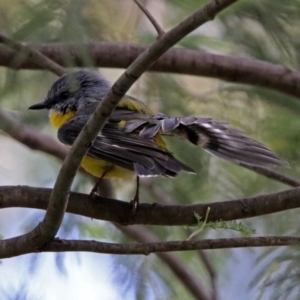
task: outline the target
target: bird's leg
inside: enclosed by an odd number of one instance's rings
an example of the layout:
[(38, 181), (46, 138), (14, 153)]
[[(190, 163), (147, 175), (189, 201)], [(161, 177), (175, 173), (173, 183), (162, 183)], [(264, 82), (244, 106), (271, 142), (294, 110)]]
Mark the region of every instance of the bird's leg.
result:
[(90, 193), (90, 195), (94, 198), (96, 195), (97, 197), (97, 191), (98, 187), (105, 176), (111, 169), (107, 169), (105, 170), (104, 170), (101, 176), (97, 181)]
[(135, 215), (139, 202), (139, 176), (137, 176), (136, 179), (136, 190), (134, 198), (131, 200), (132, 208), (132, 215)]

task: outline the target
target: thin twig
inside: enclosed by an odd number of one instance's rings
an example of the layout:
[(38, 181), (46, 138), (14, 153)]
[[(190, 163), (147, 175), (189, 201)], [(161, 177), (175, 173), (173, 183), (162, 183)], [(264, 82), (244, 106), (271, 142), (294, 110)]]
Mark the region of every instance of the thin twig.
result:
[(148, 9), (137, 0), (133, 0), (141, 10), (146, 16), (152, 24), (156, 30), (159, 38), (165, 33), (163, 29), (162, 28), (149, 11)]
[(207, 222), (208, 218), (211, 208), (208, 206), (206, 211), (204, 220), (200, 228), (190, 234), (188, 238), (185, 240), (190, 240), (195, 236), (201, 232), (205, 226)]
[(299, 245), (300, 241), (300, 237), (296, 236), (261, 236), (259, 237), (210, 239), (191, 241), (177, 241), (152, 243), (136, 244), (122, 244), (106, 243), (94, 241), (70, 240), (63, 240), (57, 239), (50, 242), (42, 249), (38, 252), (76, 252), (80, 251), (98, 253), (134, 255), (138, 254), (147, 255), (154, 253), (177, 251), (204, 250), (236, 248), (253, 247), (266, 247)]
[(262, 167), (254, 166), (243, 163), (239, 163), (239, 165), (244, 167), (266, 177), (274, 180), (288, 185), (294, 187), (299, 187), (300, 185), (300, 181), (297, 180), (279, 173), (277, 172), (264, 167)]
[(55, 62), (40, 52), (31, 48), (31, 47), (26, 44), (19, 42), (16, 41), (7, 36), (2, 33), (0, 33), (0, 43), (2, 43), (11, 48), (19, 52), (19, 54), (24, 54), (28, 57), (32, 59), (41, 67), (49, 70), (56, 74), (56, 75), (61, 76), (66, 73), (67, 73), (66, 69), (65, 69)]

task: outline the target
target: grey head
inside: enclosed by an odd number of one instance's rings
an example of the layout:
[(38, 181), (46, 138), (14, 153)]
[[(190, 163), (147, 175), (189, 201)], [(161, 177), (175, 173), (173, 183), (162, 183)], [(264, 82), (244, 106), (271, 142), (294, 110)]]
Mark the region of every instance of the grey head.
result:
[(71, 72), (60, 77), (52, 86), (48, 92), (46, 99), (43, 102), (30, 106), (29, 109), (51, 109), (58, 110), (64, 113), (69, 110), (77, 111), (82, 105), (84, 105), (87, 99), (101, 101), (110, 89), (111, 85), (101, 74), (96, 71), (88, 70), (84, 69), (77, 71)]

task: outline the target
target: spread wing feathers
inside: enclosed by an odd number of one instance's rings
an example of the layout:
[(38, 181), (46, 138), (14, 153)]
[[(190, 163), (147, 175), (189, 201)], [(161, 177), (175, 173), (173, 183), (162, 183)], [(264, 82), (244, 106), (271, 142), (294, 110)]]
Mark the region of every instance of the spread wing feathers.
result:
[[(145, 138), (135, 131), (130, 133), (126, 133), (119, 127), (118, 123), (109, 121), (93, 143), (89, 150), (87, 155), (106, 161), (109, 163), (134, 171), (139, 176), (154, 176), (161, 175), (169, 177), (175, 177), (180, 171), (184, 171), (194, 173), (194, 170), (173, 157), (173, 155), (168, 151), (157, 146), (153, 138), (151, 139)], [(72, 119), (59, 128), (58, 135), (59, 140), (65, 144), (72, 145), (84, 125), (87, 121), (89, 116), (80, 115)]]
[(203, 148), (210, 153), (227, 160), (237, 163), (245, 163), (258, 166), (265, 166), (276, 165), (287, 166), (288, 164), (280, 158), (265, 145), (246, 136), (243, 132), (229, 128), (227, 122), (216, 122), (209, 118), (186, 117), (180, 118), (170, 118), (162, 114), (151, 116), (147, 123), (142, 119), (128, 121), (123, 127), (126, 132), (131, 132), (135, 130), (139, 131), (140, 136), (144, 138), (153, 138), (159, 132), (170, 135), (178, 135), (183, 138), (189, 140), (190, 142)]

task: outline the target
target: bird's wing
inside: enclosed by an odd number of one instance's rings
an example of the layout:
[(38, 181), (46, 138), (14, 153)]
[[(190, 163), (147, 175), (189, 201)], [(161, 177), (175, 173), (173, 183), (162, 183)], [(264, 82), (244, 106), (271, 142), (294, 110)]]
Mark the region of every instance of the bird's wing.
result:
[[(130, 133), (125, 132), (119, 122), (124, 119), (124, 109), (117, 109), (113, 114), (93, 143), (88, 152), (89, 156), (100, 159), (124, 168), (135, 171), (138, 176), (155, 176), (160, 175), (174, 177), (179, 171), (184, 171), (194, 173), (193, 169), (187, 166), (178, 160), (168, 151), (158, 146), (154, 138), (146, 138), (140, 135), (138, 131), (134, 131)], [(61, 142), (68, 145), (72, 145), (90, 116), (79, 114), (60, 127), (58, 133), (58, 137)], [(128, 114), (132, 113), (131, 118), (136, 117), (142, 117), (142, 115), (135, 112), (127, 111), (126, 113), (128, 118)]]
[(289, 165), (264, 144), (248, 137), (241, 131), (230, 128), (226, 122), (219, 121), (215, 121), (209, 118), (201, 117), (185, 117), (171, 118), (159, 113), (159, 115), (152, 116), (140, 126), (136, 126), (137, 124), (135, 120), (129, 121), (125, 124), (124, 130), (129, 133), (133, 130), (138, 130), (140, 136), (147, 138), (155, 137), (159, 131), (160, 134), (177, 135), (186, 139), (192, 143), (217, 156), (236, 163), (245, 163), (258, 166), (268, 166), (272, 165), (283, 166)]

